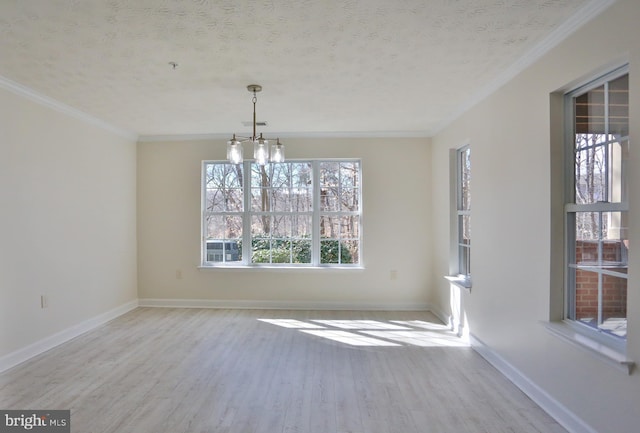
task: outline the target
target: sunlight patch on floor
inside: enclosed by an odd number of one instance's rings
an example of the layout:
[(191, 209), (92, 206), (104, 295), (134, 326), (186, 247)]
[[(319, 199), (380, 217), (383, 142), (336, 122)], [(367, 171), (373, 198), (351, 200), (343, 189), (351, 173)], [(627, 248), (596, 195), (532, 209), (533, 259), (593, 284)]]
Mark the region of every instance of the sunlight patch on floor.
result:
[(354, 346), (400, 346), (400, 344), (384, 340), (369, 337), (352, 332), (336, 330), (301, 330), (305, 333), (348, 344)]
[(285, 328), (294, 329), (307, 334), (354, 346), (384, 346), (388, 347), (401, 346), (436, 347), (469, 347), (468, 339), (459, 337), (451, 331), (449, 327), (443, 324), (418, 320), (404, 321), (348, 320), (312, 320), (306, 321), (295, 319), (283, 319), (257, 319), (260, 321)]

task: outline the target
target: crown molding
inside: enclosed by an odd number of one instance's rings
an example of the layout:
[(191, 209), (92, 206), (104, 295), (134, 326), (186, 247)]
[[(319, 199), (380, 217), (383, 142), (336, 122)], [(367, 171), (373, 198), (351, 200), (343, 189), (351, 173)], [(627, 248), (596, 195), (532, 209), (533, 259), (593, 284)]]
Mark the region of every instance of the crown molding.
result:
[(6, 78), (0, 75), (0, 87), (18, 95), (22, 96), (32, 101), (79, 120), (107, 131), (124, 138), (134, 141), (138, 140), (138, 135), (130, 131), (116, 127), (102, 120), (49, 97), (39, 93), (27, 87)]
[[(269, 137), (277, 137), (281, 139), (294, 138), (430, 138), (433, 134), (429, 131), (352, 131), (332, 132), (269, 132)], [(186, 134), (164, 135), (140, 135), (137, 142), (158, 142), (181, 141), (210, 140), (229, 140), (232, 135), (231, 133), (212, 133), (208, 134)]]
[(455, 110), (453, 114), (438, 127), (434, 130), (434, 135), (438, 134), (445, 128), (463, 114), (492, 94), (550, 51), (585, 24), (593, 19), (616, 2), (618, 0), (590, 0), (586, 5), (559, 26), (546, 37), (523, 55), (518, 60), (496, 77), (486, 86), (474, 94), (464, 103)]

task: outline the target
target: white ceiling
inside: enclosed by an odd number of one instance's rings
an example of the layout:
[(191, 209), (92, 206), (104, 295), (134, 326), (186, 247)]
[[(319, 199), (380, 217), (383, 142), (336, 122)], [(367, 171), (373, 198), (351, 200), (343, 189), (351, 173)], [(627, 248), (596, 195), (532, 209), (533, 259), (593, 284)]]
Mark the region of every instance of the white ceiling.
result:
[(246, 89), (247, 84), (258, 83), (265, 89), (258, 94), (257, 119), (269, 122), (260, 132), (284, 135), (385, 135), (430, 136), (506, 77), (602, 9), (608, 0), (155, 0), (0, 0), (0, 74), (3, 87), (26, 90), (63, 104), (122, 130), (146, 138), (169, 135), (223, 135), (250, 130), (241, 123), (252, 119), (251, 95)]

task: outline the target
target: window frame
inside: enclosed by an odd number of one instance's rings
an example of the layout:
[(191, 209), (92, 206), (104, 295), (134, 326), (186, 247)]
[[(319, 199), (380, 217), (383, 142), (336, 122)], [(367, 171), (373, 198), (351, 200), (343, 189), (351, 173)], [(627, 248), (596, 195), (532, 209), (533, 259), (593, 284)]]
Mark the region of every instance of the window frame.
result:
[(458, 275), (466, 280), (471, 281), (471, 240), (470, 227), (469, 228), (468, 242), (464, 243), (464, 219), (468, 216), (468, 225), (470, 226), (471, 212), (470, 187), (469, 194), (468, 202), (465, 206), (464, 193), (465, 174), (464, 165), (465, 158), (463, 155), (468, 152), (466, 159), (469, 161), (468, 174), (469, 179), (467, 181), (470, 185), (471, 173), (471, 146), (468, 144), (461, 147), (456, 150), (456, 236), (458, 264)]
[(469, 226), (470, 228), (471, 210), (471, 206), (470, 191), (468, 200), (469, 204), (468, 210), (464, 208), (463, 197), (463, 181), (462, 156), (465, 152), (469, 152), (469, 184), (471, 177), (471, 145), (467, 140), (466, 144), (458, 148), (453, 148), (449, 149), (449, 183), (450, 187), (449, 191), (450, 197), (450, 230), (449, 275), (444, 276), (446, 280), (470, 293), (472, 287), (471, 262), (471, 237), (469, 232), (469, 241), (466, 245), (461, 238), (463, 237), (462, 222), (466, 216), (469, 220)]
[[(213, 262), (207, 261), (207, 216), (213, 214), (223, 214), (227, 212), (215, 212), (207, 211), (207, 166), (214, 164), (231, 164), (225, 160), (203, 160), (201, 167), (201, 224), (200, 267), (217, 269), (258, 269), (262, 268), (287, 269), (311, 269), (316, 268), (339, 269), (363, 269), (363, 207), (362, 160), (358, 158), (325, 158), (321, 159), (289, 159), (281, 164), (309, 163), (311, 167), (312, 210), (301, 213), (311, 215), (311, 263), (294, 263), (290, 262), (282, 263), (252, 263), (252, 248), (242, 248), (241, 261), (223, 262)], [(357, 211), (341, 212), (329, 212), (333, 215), (341, 216), (348, 215), (357, 217), (358, 230), (356, 242), (358, 243), (358, 255), (356, 263), (341, 263), (341, 254), (337, 263), (321, 263), (321, 249), (320, 224), (321, 216), (328, 212), (320, 209), (320, 167), (322, 163), (357, 163), (357, 174), (358, 184), (356, 189), (358, 207)], [(251, 221), (254, 216), (264, 214), (282, 214), (276, 210), (266, 212), (252, 210), (251, 203), (253, 186), (251, 182), (252, 176), (252, 167), (256, 161), (244, 160), (242, 164), (242, 211), (227, 213), (242, 216), (242, 234), (238, 239), (245, 245), (252, 245), (253, 235), (251, 231)], [(338, 241), (341, 248), (341, 237)], [(298, 214), (292, 210), (291, 214)], [(268, 189), (275, 188), (269, 185)]]
[[(564, 234), (564, 260), (563, 321), (576, 331), (607, 347), (623, 353), (626, 349), (626, 337), (616, 336), (599, 328), (602, 317), (603, 300), (602, 295), (603, 276), (610, 276), (622, 278), (628, 281), (628, 273), (614, 272), (594, 266), (590, 267), (576, 263), (576, 222), (577, 214), (581, 212), (603, 213), (629, 213), (628, 191), (624, 190), (620, 201), (599, 201), (592, 203), (577, 203), (576, 194), (576, 130), (575, 125), (576, 115), (574, 102), (576, 98), (603, 85), (608, 90), (608, 83), (629, 74), (628, 64), (614, 69), (564, 93), (563, 100), (565, 121), (564, 125), (564, 198), (563, 202)], [(576, 272), (581, 269), (596, 273), (598, 278), (598, 317), (596, 327), (584, 323), (577, 317), (576, 308), (577, 287)], [(608, 92), (605, 91), (604, 102), (605, 135), (610, 135)], [(610, 170), (608, 156), (605, 151), (605, 187), (608, 195)], [(628, 172), (621, 166), (621, 177), (625, 179), (628, 188)], [(598, 237), (598, 247), (599, 257), (602, 257), (602, 239)], [(619, 141), (629, 142), (629, 135), (619, 137)], [(606, 146), (618, 141), (606, 140)]]

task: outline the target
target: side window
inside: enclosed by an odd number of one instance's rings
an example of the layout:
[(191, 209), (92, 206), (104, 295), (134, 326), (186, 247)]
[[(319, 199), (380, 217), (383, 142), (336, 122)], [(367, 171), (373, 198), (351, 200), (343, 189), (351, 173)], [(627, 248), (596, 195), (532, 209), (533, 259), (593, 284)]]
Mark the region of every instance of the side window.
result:
[(458, 257), (458, 274), (470, 283), (471, 273), (471, 233), (470, 229), (471, 225), (471, 191), (470, 187), (471, 175), (471, 150), (469, 146), (465, 146), (457, 151), (457, 156), (456, 160), (457, 164), (456, 184), (457, 208), (457, 235)]
[(626, 66), (565, 95), (567, 114), (565, 213), (566, 229), (566, 318), (592, 331), (618, 341), (626, 339), (627, 323), (628, 222), (628, 176), (627, 163), (629, 156), (628, 81), (629, 77)]

